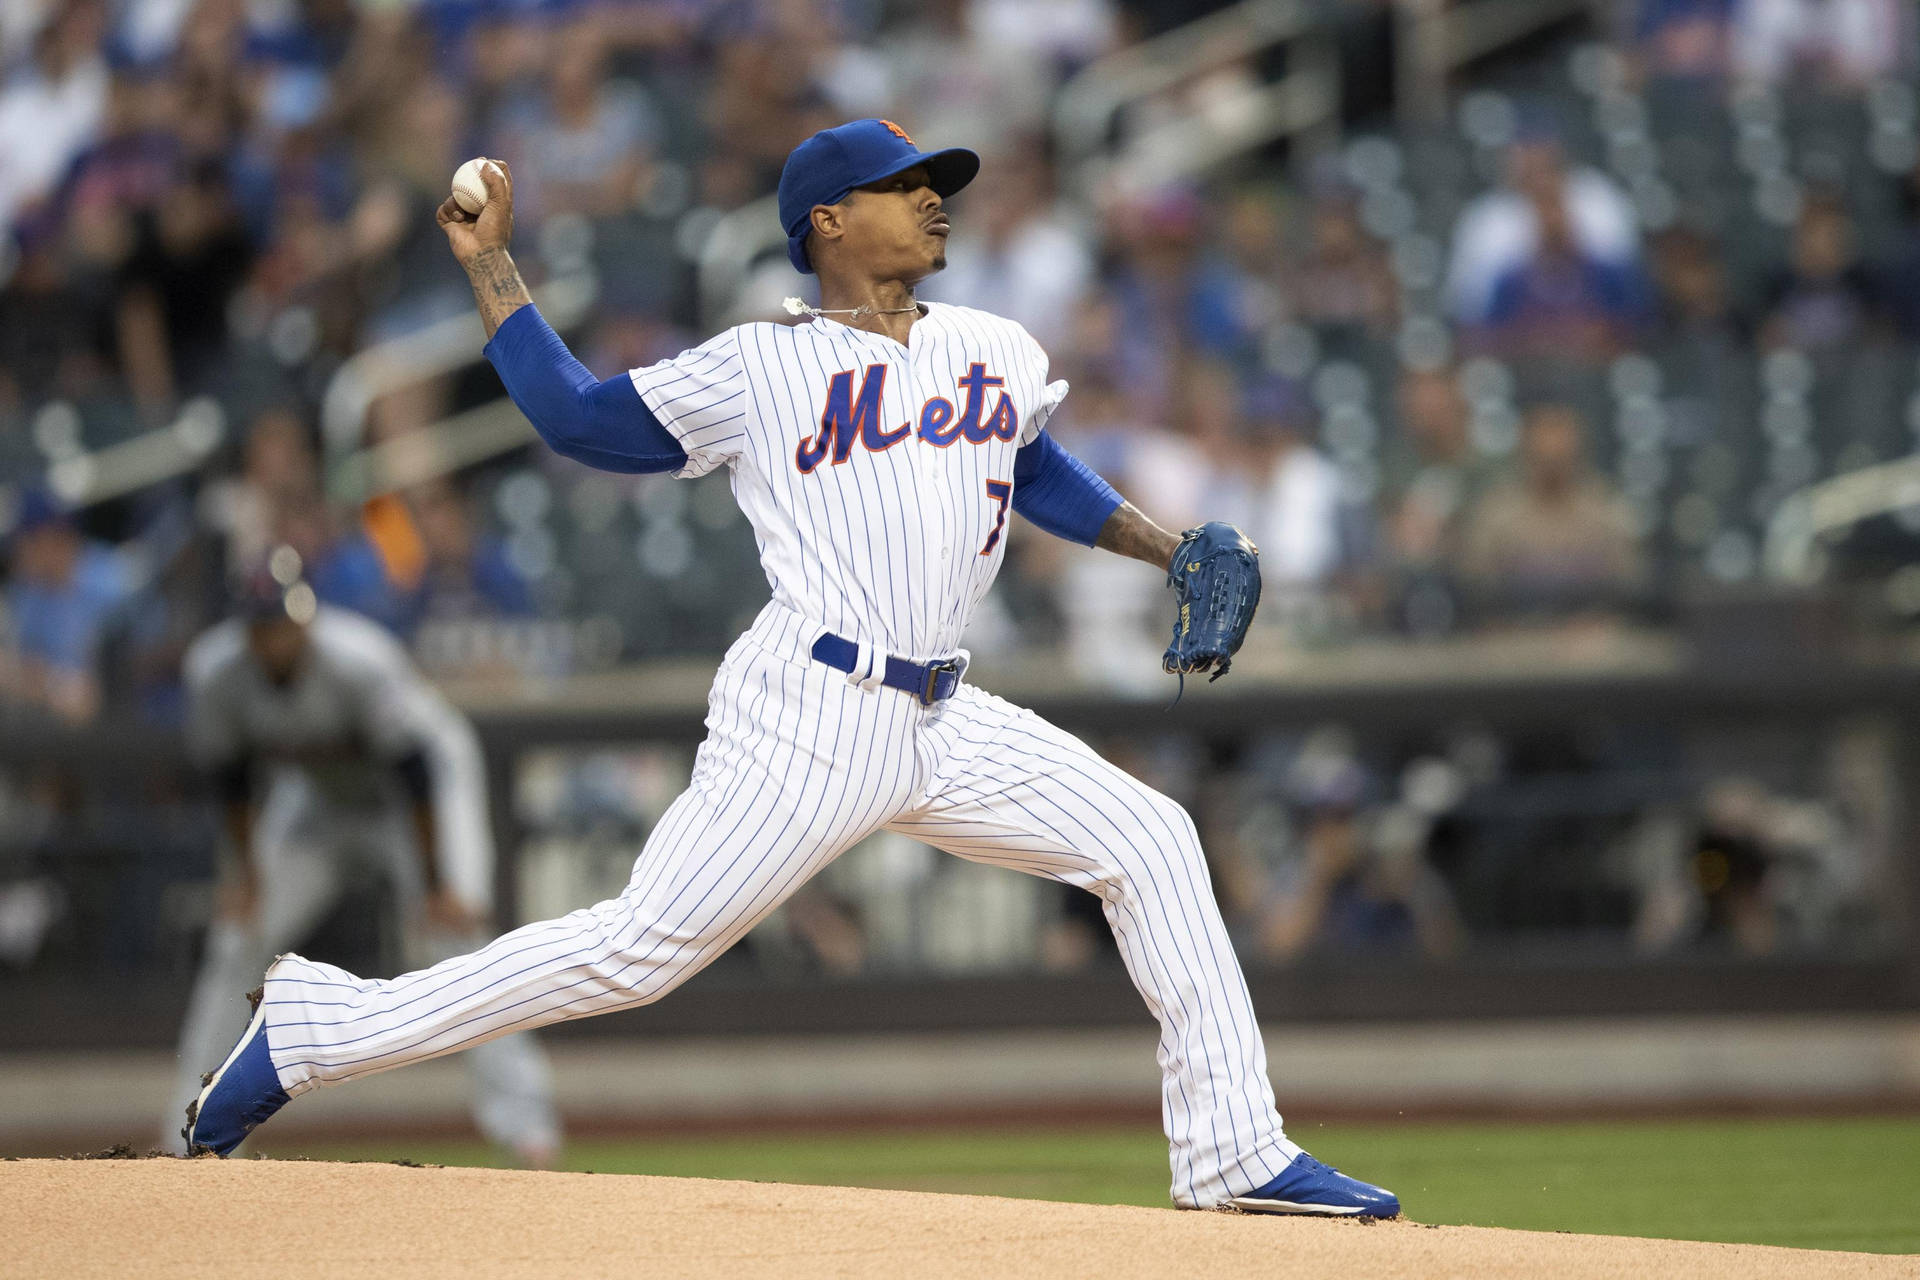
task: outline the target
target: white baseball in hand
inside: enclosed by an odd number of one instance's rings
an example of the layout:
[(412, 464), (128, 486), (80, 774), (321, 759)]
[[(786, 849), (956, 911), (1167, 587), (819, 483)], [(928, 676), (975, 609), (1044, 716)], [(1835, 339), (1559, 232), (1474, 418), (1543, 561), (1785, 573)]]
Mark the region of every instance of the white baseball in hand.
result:
[(451, 195), (461, 210), (470, 215), (478, 215), (487, 203), (488, 194), (482, 175), (482, 166), (499, 171), (493, 162), (483, 157), (476, 157), (465, 162), (457, 170), (452, 180)]

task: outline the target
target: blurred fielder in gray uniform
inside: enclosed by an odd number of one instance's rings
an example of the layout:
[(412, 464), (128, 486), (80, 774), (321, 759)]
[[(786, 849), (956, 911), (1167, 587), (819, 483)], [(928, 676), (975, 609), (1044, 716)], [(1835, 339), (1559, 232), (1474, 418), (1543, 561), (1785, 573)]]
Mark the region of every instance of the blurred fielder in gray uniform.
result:
[[(189, 750), (220, 787), (231, 854), (181, 1038), (178, 1076), (163, 1126), (167, 1148), (185, 1153), (178, 1117), (201, 1088), (200, 1072), (229, 1046), (245, 1025), (246, 1005), (235, 999), (279, 953), (298, 945), (334, 908), (351, 879), (370, 870), (388, 879), (405, 923), (408, 965), (421, 968), (472, 949), (489, 935), (493, 860), (480, 751), (471, 726), (419, 675), (395, 638), (364, 617), (317, 604), (292, 550), (283, 548), (244, 593), (240, 613), (198, 637), (185, 659)], [(469, 1050), (476, 1122), (485, 1136), (536, 1167), (553, 1162), (561, 1141), (547, 1061), (530, 1034), (493, 1040)]]

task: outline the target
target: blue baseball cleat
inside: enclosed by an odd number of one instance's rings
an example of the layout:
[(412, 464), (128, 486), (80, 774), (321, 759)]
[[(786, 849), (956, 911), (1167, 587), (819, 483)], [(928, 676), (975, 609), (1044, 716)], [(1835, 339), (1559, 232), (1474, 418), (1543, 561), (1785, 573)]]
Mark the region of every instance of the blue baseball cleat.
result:
[(1393, 1193), (1346, 1175), (1302, 1152), (1278, 1177), (1249, 1194), (1229, 1200), (1226, 1206), (1243, 1212), (1377, 1218), (1391, 1218), (1400, 1214), (1400, 1203)]
[(203, 1078), (204, 1089), (186, 1111), (187, 1124), (183, 1132), (190, 1156), (207, 1150), (225, 1158), (250, 1134), (290, 1100), (279, 1084), (270, 1056), (264, 1021), (263, 988), (249, 994), (254, 1013), (248, 1027), (223, 1063)]

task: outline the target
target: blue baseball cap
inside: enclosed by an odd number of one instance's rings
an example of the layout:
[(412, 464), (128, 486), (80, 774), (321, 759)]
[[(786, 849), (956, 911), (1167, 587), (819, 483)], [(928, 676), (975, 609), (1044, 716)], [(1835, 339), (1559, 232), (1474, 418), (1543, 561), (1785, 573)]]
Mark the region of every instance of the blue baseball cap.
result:
[(778, 188), (779, 216), (788, 237), (790, 262), (803, 274), (813, 273), (804, 248), (814, 206), (840, 203), (851, 191), (924, 163), (928, 167), (931, 188), (944, 199), (965, 187), (978, 173), (981, 161), (975, 152), (959, 147), (924, 153), (904, 130), (890, 121), (868, 118), (820, 131), (796, 147), (785, 162)]

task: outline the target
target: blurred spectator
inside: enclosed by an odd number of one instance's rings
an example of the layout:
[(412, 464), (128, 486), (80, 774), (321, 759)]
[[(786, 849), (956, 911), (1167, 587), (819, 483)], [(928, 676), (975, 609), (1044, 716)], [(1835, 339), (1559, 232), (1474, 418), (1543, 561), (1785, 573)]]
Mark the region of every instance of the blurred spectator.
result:
[(60, 396), (74, 396), (99, 387), (111, 378), (112, 368), (100, 329), (104, 309), (98, 290), (77, 287), (56, 237), (44, 230), (25, 238), (12, 277), (0, 290), (0, 406), (17, 410)]
[(1900, 185), (1899, 196), (1900, 225), (1887, 256), (1887, 274), (1885, 297), (1903, 341), (1920, 341), (1920, 158), (1908, 168)]
[(971, 0), (968, 13), (974, 30), (992, 33), (998, 44), (1011, 47), (1036, 60), (1046, 78), (1059, 79), (1110, 49), (1120, 30), (1120, 6), (1111, 0)]
[(404, 502), (395, 494), (382, 494), (370, 499), (335, 525), (335, 535), (315, 565), (310, 580), (321, 600), (361, 612), (402, 637), (410, 635), (411, 599), (420, 582), (425, 566), (426, 551)]
[[(1191, 498), (1194, 520), (1223, 519), (1249, 527), (1259, 521), (1274, 448), (1281, 442), (1274, 438), (1266, 423), (1250, 421), (1241, 375), (1234, 365), (1224, 361), (1193, 358), (1180, 367), (1172, 422), (1176, 446), (1186, 452), (1197, 486)], [(1289, 405), (1299, 404), (1298, 394), (1290, 386), (1279, 392)]]
[(104, 5), (97, 0), (76, 0), (59, 6), (34, 39), (30, 61), (0, 84), (0, 239), (12, 230), (21, 217), (49, 196), (72, 160), (95, 135), (106, 113), (109, 77), (98, 47), (103, 33)]
[(403, 499), (387, 494), (362, 505), (354, 521), (340, 521), (320, 500), (314, 486), (313, 458), (303, 425), (283, 410), (262, 416), (248, 437), (244, 475), (219, 498), (228, 533), (229, 564), (239, 568), (255, 563), (274, 545), (292, 545), (311, 568), (309, 579), (320, 599), (371, 617), (404, 638), (411, 638), (424, 623), (528, 617), (535, 611), (530, 586), (508, 559), (502, 540), (480, 528), (471, 502), (452, 480), (440, 479), (417, 485)]
[(450, 480), (443, 479), (416, 486), (407, 496), (407, 508), (418, 531), (423, 554), (416, 585), (412, 587), (404, 609), (403, 634), (410, 634), (427, 620), (477, 619), (531, 616), (535, 608), (529, 584), (513, 566), (500, 539), (478, 527), (472, 501)]
[(1246, 357), (1254, 338), (1251, 321), (1257, 313), (1257, 288), (1226, 259), (1205, 250), (1207, 207), (1196, 188), (1172, 186), (1116, 208), (1110, 227), (1117, 265), (1108, 288), (1112, 310), (1105, 349), (1124, 373), (1125, 386), (1145, 403), (1170, 406), (1178, 388), (1182, 357), (1229, 361)]
[[(55, 371), (62, 395), (130, 397), (152, 424), (172, 409), (177, 385), (164, 312), (153, 288), (134, 274), (136, 256), (148, 251), (158, 210), (179, 179), (184, 157), (172, 129), (175, 98), (171, 84), (161, 77), (137, 77), (123, 73), (114, 77), (101, 135), (76, 158), (28, 240), (44, 238), (52, 258), (38, 265), (58, 272), (59, 286), (71, 304), (70, 320), (84, 320), (89, 332), (82, 336), (61, 331), (61, 318), (43, 314), (33, 320), (53, 323), (53, 333), (20, 338), (25, 345), (53, 341), (67, 348), (43, 367), (42, 375)], [(34, 390), (50, 394), (55, 388), (36, 377)]]
[(142, 68), (158, 68), (176, 51), (184, 25), (195, 6), (194, 0), (143, 0), (138, 4), (115, 6), (113, 29), (109, 38), (111, 46), (131, 64)]
[(1029, 145), (995, 162), (956, 214), (949, 267), (920, 290), (926, 298), (987, 310), (1019, 322), (1053, 355), (1065, 354), (1074, 310), (1090, 287), (1094, 263), (1084, 236), (1064, 215), (1051, 188), (1051, 177), (1037, 148)]
[(1830, 195), (1806, 199), (1794, 230), (1789, 263), (1772, 281), (1767, 292), (1761, 338), (1765, 345), (1819, 352), (1842, 351), (1861, 341), (1882, 321), (1875, 283), (1857, 253), (1854, 224), (1842, 201)]
[(1737, 12), (1733, 54), (1740, 75), (1771, 83), (1855, 91), (1876, 78), (1900, 71), (1911, 63), (1912, 13), (1898, 0), (1742, 0)]
[(313, 504), (319, 492), (318, 465), (310, 430), (295, 409), (278, 405), (262, 411), (247, 428), (242, 444), (240, 472), (229, 481), (210, 488), (203, 502), (209, 522), (226, 537), (226, 570), (232, 581), (265, 561), (269, 551), (279, 544), (296, 542), (288, 526), (289, 515)]
[(1308, 438), (1313, 414), (1297, 386), (1284, 379), (1265, 377), (1249, 386), (1241, 410), (1248, 453), (1246, 469), (1259, 487), (1247, 531), (1260, 549), (1262, 576), (1268, 590), (1275, 593), (1268, 606), (1284, 612), (1287, 595), (1325, 586), (1342, 570), (1352, 568), (1364, 557), (1369, 513), (1348, 501), (1339, 469)]
[[(840, 44), (833, 14), (812, 3), (764, 5), (757, 11), (736, 11), (749, 20), (714, 43), (710, 96), (702, 115), (712, 137), (721, 139), (732, 156), (710, 166), (709, 172), (732, 169), (747, 199), (773, 189), (787, 151), (810, 134), (841, 122), (851, 114), (878, 114), (873, 110), (849, 113), (834, 106), (822, 92), (816, 78), (827, 69)], [(931, 138), (944, 136), (922, 123), (916, 109), (902, 124)], [(931, 81), (902, 78), (924, 89)]]
[(589, 18), (567, 25), (554, 37), (552, 54), (542, 91), (505, 108), (499, 123), (499, 152), (513, 169), (515, 214), (533, 227), (556, 214), (571, 213), (603, 219), (632, 205), (662, 126), (639, 84), (607, 77), (607, 51), (598, 25)]
[(452, 87), (436, 79), (412, 85), (367, 148), (367, 190), (353, 209), (348, 226), (355, 258), (365, 264), (366, 342), (380, 342), (409, 333), (434, 320), (462, 313), (470, 304), (470, 288), (464, 273), (446, 250), (445, 237), (433, 218), (436, 208), (445, 197), (450, 175), (466, 157), (469, 122), (465, 119), (466, 105)]
[[(894, 117), (925, 145), (964, 145), (984, 152), (999, 151), (1016, 138), (1036, 135), (1045, 127), (1049, 85), (1056, 81), (1060, 52), (1083, 57), (1105, 41), (1103, 6), (1094, 0), (1074, 4), (1018, 5), (971, 3), (967, 0), (936, 0), (907, 9), (912, 18), (880, 46), (880, 62), (888, 69)], [(1006, 29), (988, 23), (1020, 11), (1024, 18)], [(1050, 18), (1064, 19), (1052, 33)]]
[(1713, 782), (1701, 795), (1691, 834), (1679, 837), (1646, 876), (1635, 931), (1640, 946), (1654, 951), (1701, 944), (1751, 955), (1767, 955), (1788, 946), (1828, 941), (1861, 890), (1858, 875), (1859, 840), (1829, 803), (1780, 794), (1750, 777), (1726, 777)]
[[(1244, 519), (1251, 508), (1251, 486), (1243, 486), (1238, 495), (1221, 495), (1214, 455), (1196, 438), (1168, 431), (1143, 415), (1142, 406), (1101, 367), (1076, 376), (1055, 429), (1061, 441), (1144, 510), (1158, 512), (1171, 527), (1186, 528), (1208, 518)], [(1158, 673), (1158, 656), (1165, 647), (1164, 586), (1151, 575), (1141, 575), (1116, 556), (1071, 554), (1062, 562), (1058, 592), (1065, 650), (1076, 668), (1094, 676), (1144, 686)], [(1192, 378), (1190, 384), (1206, 382), (1207, 390), (1191, 392), (1203, 419), (1224, 407), (1229, 419), (1215, 428), (1185, 415), (1175, 421), (1216, 437), (1214, 445), (1224, 449), (1234, 445), (1232, 415), (1236, 407), (1230, 391), (1221, 391), (1222, 371), (1213, 370), (1214, 379)], [(1239, 507), (1233, 514), (1221, 514), (1214, 504), (1224, 496)], [(1045, 551), (1058, 556), (1061, 551), (1041, 542)]]
[(182, 148), (173, 130), (177, 94), (172, 84), (163, 76), (141, 76), (123, 72), (113, 77), (101, 132), (67, 169), (57, 195), (57, 213), (67, 226), (71, 250), (80, 261), (106, 272), (120, 265), (132, 251), (137, 229), (134, 222), (155, 210), (181, 170)]
[(105, 709), (163, 726), (179, 726), (185, 711), (181, 664), (188, 646), (217, 615), (228, 594), (223, 558), (215, 540), (194, 526), (191, 508), (183, 502), (168, 502), (143, 530), (138, 545), (143, 568), (138, 588), (112, 616), (102, 638), (98, 663)]
[(1704, 913), (1699, 925), (1704, 939), (1723, 940), (1747, 954), (1767, 954), (1777, 946), (1777, 924), (1769, 898), (1767, 880), (1769, 857), (1766, 834), (1760, 826), (1765, 796), (1755, 788), (1736, 785), (1720, 787), (1706, 797), (1706, 811), (1693, 860), (1694, 881), (1703, 897)]
[(1286, 241), (1281, 204), (1284, 192), (1264, 183), (1236, 189), (1223, 203), (1217, 240), (1223, 260), (1241, 278), (1241, 308), (1244, 321), (1251, 330), (1264, 332), (1287, 316), (1292, 264)]
[(46, 489), (31, 489), (23, 496), (10, 541), (8, 600), (19, 658), (17, 695), (69, 721), (83, 722), (95, 716), (100, 704), (100, 676), (96, 666), (99, 643), (107, 621), (135, 590), (135, 575), (119, 551), (83, 536), (71, 512)]
[(1658, 328), (1664, 341), (1672, 339), (1726, 343), (1739, 340), (1741, 327), (1735, 314), (1722, 252), (1712, 240), (1697, 231), (1683, 226), (1669, 229), (1655, 239), (1651, 256), (1658, 311)]
[(307, 579), (320, 600), (371, 617), (398, 632), (402, 616), (399, 598), (380, 551), (362, 523), (330, 508), (316, 489), (301, 493), (290, 493), (279, 501), (272, 513), (272, 543), (293, 546), (308, 569)]
[[(783, 904), (781, 917), (787, 928), (790, 942), (798, 945), (802, 954), (781, 956), (780, 971), (789, 973), (795, 959), (811, 960), (823, 974), (841, 978), (857, 976), (867, 964), (867, 944), (856, 910), (823, 884), (811, 883), (803, 886)], [(756, 942), (756, 948), (766, 946), (767, 938)]]
[(1548, 207), (1563, 211), (1564, 236), (1586, 261), (1616, 265), (1638, 260), (1638, 218), (1629, 199), (1611, 179), (1593, 168), (1568, 169), (1560, 141), (1536, 124), (1507, 150), (1505, 188), (1476, 198), (1460, 214), (1453, 229), (1445, 289), (1447, 307), (1454, 319), (1469, 326), (1485, 322), (1500, 280), (1535, 258), (1542, 242), (1540, 210)]
[(1309, 738), (1288, 774), (1288, 792), (1299, 818), (1298, 855), (1276, 880), (1274, 901), (1259, 938), (1263, 954), (1282, 961), (1315, 952), (1423, 953), (1434, 956), (1452, 954), (1461, 943), (1460, 925), (1445, 884), (1425, 859), (1422, 832), (1412, 839), (1401, 838), (1401, 825), (1384, 820), (1390, 811), (1367, 810), (1371, 780), (1350, 753), (1350, 744), (1344, 731), (1320, 730)]
[(1654, 81), (1712, 82), (1724, 78), (1729, 68), (1734, 21), (1740, 0), (1640, 0), (1634, 22), (1633, 37), (1639, 73)]
[(1313, 199), (1309, 216), (1310, 238), (1303, 255), (1287, 274), (1293, 310), (1298, 319), (1323, 331), (1323, 337), (1377, 337), (1389, 334), (1399, 318), (1399, 289), (1384, 248), (1362, 227), (1356, 194), (1343, 188), (1323, 191)]
[(411, 521), (396, 499), (376, 500), (350, 515), (332, 509), (323, 497), (313, 432), (297, 410), (280, 404), (262, 411), (249, 426), (243, 442), (240, 474), (209, 490), (202, 504), (206, 520), (226, 539), (226, 568), (230, 580), (251, 571), (275, 546), (288, 545), (299, 553), (310, 585), (322, 601), (361, 613), (400, 633), (410, 617), (406, 591), (398, 583), (397, 574), (416, 586), (425, 555)]
[(1450, 578), (1462, 555), (1468, 517), (1497, 478), (1500, 466), (1472, 446), (1468, 430), (1468, 409), (1452, 369), (1410, 370), (1401, 375), (1396, 397), (1397, 429), (1384, 458), (1384, 529), (1398, 582), (1402, 621), (1418, 635), (1450, 630), (1457, 616), (1456, 587)]
[(1462, 575), (1490, 616), (1505, 617), (1612, 609), (1628, 602), (1644, 581), (1645, 571), (1633, 513), (1605, 480), (1592, 472), (1586, 460), (1583, 423), (1575, 410), (1563, 404), (1540, 404), (1528, 411), (1523, 428), (1520, 477), (1488, 492), (1469, 515), (1461, 561)]
[[(450, 174), (466, 157), (462, 99), (445, 83), (430, 78), (411, 85), (393, 101), (388, 117), (372, 125), (365, 151), (365, 188), (336, 234), (342, 256), (335, 318), (328, 327), (355, 335), (363, 343), (381, 343), (404, 337), (430, 324), (471, 313), (471, 289), (465, 275), (448, 252), (433, 213), (445, 198)], [(448, 379), (436, 376), (416, 378), (387, 390), (370, 405), (365, 427), (366, 442), (375, 444), (447, 416), (454, 391)], [(515, 169), (517, 203), (521, 174)]]
[(1714, 241), (1694, 229), (1678, 226), (1661, 233), (1655, 242), (1652, 256), (1659, 308), (1654, 334), (1659, 364), (1672, 381), (1665, 397), (1676, 437), (1701, 442), (1735, 436), (1747, 412), (1741, 386), (1753, 340), (1751, 317), (1736, 310), (1723, 253)]
[(1050, 429), (1080, 457), (1144, 509), (1167, 512), (1166, 519), (1176, 523), (1199, 519), (1209, 496), (1212, 463), (1204, 451), (1170, 429), (1178, 420), (1148, 414), (1103, 365), (1074, 371), (1072, 391)]
[(1596, 366), (1619, 354), (1647, 318), (1649, 298), (1638, 265), (1630, 259), (1609, 260), (1585, 248), (1576, 234), (1565, 193), (1557, 187), (1541, 186), (1528, 193), (1535, 233), (1531, 251), (1496, 277), (1475, 345), (1509, 359), (1562, 361)]
[(240, 226), (221, 172), (206, 161), (176, 178), (150, 214), (137, 220), (135, 239), (119, 273), (116, 319), (121, 357), (137, 401), (155, 418), (182, 397), (210, 387), (222, 371), (220, 358), (225, 348), (228, 303), (244, 279), (251, 257), (250, 246)]

